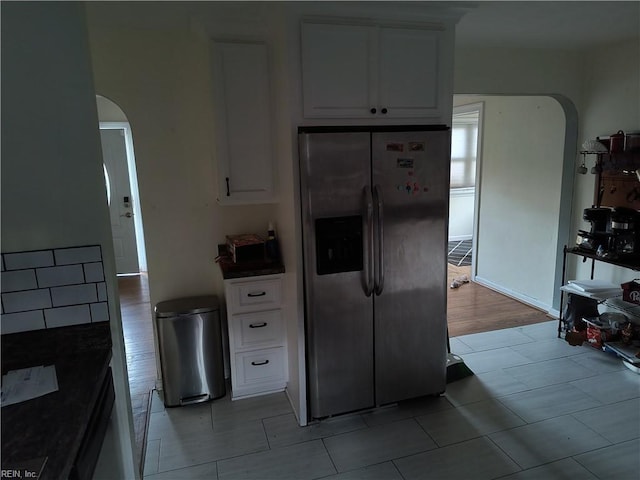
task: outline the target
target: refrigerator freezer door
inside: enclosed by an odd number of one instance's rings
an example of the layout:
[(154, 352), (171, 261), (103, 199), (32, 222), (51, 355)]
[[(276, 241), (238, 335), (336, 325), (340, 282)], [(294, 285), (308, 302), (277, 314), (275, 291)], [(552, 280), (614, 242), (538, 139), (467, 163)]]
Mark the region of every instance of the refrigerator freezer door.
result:
[(366, 294), (370, 287), (370, 234), (372, 226), (368, 220), (368, 210), (372, 208), (370, 189), (370, 133), (350, 132), (346, 133), (302, 133), (299, 137), (305, 279), (308, 379), (311, 418), (318, 418), (374, 406), (373, 367), (373, 299)]
[(376, 279), (384, 278), (381, 294), (374, 297), (375, 324), (375, 384), (377, 405), (382, 405), (410, 398), (444, 392), (446, 382), (446, 256), (449, 191), (450, 131), (372, 133), (373, 184), (382, 199), (383, 239), (377, 242), (383, 246), (383, 261), (382, 272), (376, 272)]

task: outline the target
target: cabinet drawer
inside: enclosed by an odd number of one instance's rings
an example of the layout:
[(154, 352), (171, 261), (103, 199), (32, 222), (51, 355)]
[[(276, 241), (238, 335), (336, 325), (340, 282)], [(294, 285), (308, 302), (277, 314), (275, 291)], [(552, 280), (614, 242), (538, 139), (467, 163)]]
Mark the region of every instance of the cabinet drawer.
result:
[(240, 387), (272, 382), (284, 381), (285, 372), (284, 367), (284, 348), (278, 347), (269, 349), (257, 350), (236, 354), (236, 378), (235, 384)]
[(282, 314), (281, 310), (273, 310), (269, 311), (242, 314), (234, 316), (232, 320), (233, 326), (234, 345), (238, 350), (243, 349), (270, 346), (278, 346), (283, 344), (283, 327)]
[(264, 310), (272, 308), (279, 308), (281, 304), (281, 278), (261, 280), (255, 280), (243, 282), (233, 283), (228, 286), (229, 307), (232, 314), (249, 311)]

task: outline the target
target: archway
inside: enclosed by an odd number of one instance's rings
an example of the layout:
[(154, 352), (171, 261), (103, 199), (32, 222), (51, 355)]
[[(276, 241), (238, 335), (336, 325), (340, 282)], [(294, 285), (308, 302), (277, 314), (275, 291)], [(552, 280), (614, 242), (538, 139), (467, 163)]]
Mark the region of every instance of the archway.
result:
[(119, 106), (107, 98), (97, 95), (96, 99), (100, 129), (107, 188), (117, 269), (118, 274), (136, 274), (147, 271), (143, 226), (132, 133), (127, 117)]
[(559, 293), (563, 248), (569, 238), (577, 136), (577, 113), (572, 103), (564, 97), (551, 95), (456, 95), (454, 105), (485, 102), (484, 125), (481, 154), (483, 166), (478, 173), (478, 188), (476, 201), (479, 206), (474, 229), (479, 250), (473, 254), (478, 263), (473, 273), (483, 285), (556, 316), (559, 309)]
[[(154, 388), (157, 375), (156, 350), (149, 293), (141, 204), (138, 186), (132, 133), (132, 129), (124, 112), (116, 103), (102, 96), (96, 95), (96, 99), (104, 162), (115, 254), (122, 325), (135, 438), (135, 459), (138, 469), (142, 470), (144, 455), (144, 438), (148, 414), (150, 391)], [(130, 246), (124, 246), (127, 227), (133, 235), (128, 240)], [(131, 255), (135, 257), (135, 267), (130, 266)]]

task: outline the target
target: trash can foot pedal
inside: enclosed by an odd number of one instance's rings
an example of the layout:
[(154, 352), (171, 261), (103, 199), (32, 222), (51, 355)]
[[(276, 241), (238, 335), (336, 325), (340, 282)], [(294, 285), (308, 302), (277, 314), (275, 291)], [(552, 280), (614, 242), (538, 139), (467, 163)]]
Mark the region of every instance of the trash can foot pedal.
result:
[(180, 399), (180, 405), (182, 406), (196, 403), (200, 403), (209, 400), (210, 397), (209, 394), (203, 394), (186, 397), (184, 397)]

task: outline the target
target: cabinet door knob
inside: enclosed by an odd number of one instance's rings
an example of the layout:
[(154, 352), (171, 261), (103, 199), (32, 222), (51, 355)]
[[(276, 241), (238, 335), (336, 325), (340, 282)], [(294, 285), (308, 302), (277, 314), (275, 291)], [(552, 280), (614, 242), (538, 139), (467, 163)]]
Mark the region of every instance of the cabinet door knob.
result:
[(265, 296), (266, 294), (265, 290), (260, 292), (250, 292), (246, 295), (249, 297), (258, 297)]
[(370, 111), (372, 114), (376, 114), (377, 113), (377, 109), (375, 108), (371, 108)]
[(230, 181), (229, 177), (226, 177), (226, 187), (227, 193), (226, 191), (226, 196), (230, 196), (230, 188), (229, 181)]
[(387, 108), (382, 108), (381, 111), (382, 114), (387, 114), (387, 110), (388, 112)]
[(259, 362), (253, 361), (252, 360), (251, 365), (256, 366), (267, 365), (269, 362), (268, 358), (267, 360), (266, 360)]

